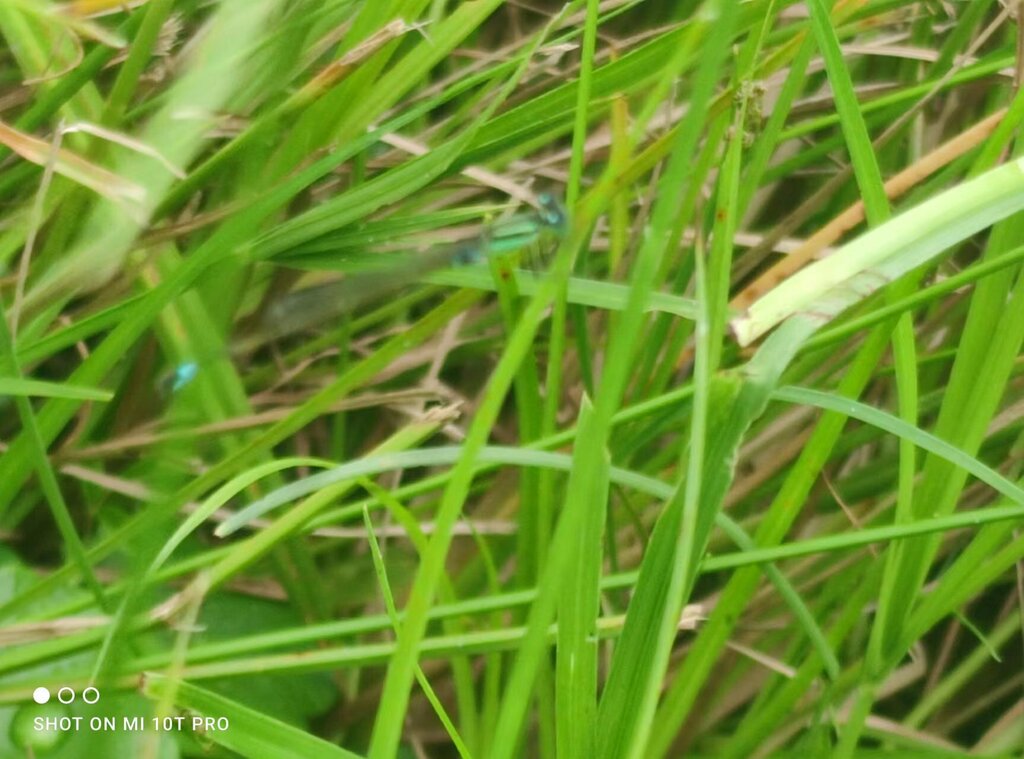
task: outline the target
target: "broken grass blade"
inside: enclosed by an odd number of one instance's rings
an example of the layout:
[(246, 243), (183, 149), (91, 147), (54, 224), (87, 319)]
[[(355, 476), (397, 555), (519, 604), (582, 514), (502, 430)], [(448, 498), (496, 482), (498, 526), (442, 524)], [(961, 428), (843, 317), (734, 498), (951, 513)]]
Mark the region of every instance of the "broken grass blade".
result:
[(740, 345), (748, 345), (789, 317), (801, 313), (822, 324), (902, 275), (927, 262), (949, 248), (1024, 207), (1024, 159), (1017, 159), (926, 201), (848, 243), (831, 256), (816, 263), (787, 279), (753, 303), (744, 314), (732, 320), (730, 325)]
[(55, 152), (54, 170), (59, 174), (94, 191), (111, 200), (121, 203), (128, 203), (140, 210), (145, 198), (144, 188), (84, 159), (67, 149), (59, 148), (55, 151), (52, 143), (24, 133), (0, 121), (0, 142), (25, 159), (44, 168)]

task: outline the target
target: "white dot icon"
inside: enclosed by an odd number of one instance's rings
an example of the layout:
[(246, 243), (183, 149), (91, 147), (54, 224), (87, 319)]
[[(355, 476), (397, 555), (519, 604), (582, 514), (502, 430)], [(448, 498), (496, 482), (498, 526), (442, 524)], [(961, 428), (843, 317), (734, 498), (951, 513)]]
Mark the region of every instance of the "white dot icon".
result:
[(51, 695), (48, 689), (44, 687), (37, 687), (33, 692), (32, 697), (34, 702), (41, 705), (46, 704), (49, 700)]

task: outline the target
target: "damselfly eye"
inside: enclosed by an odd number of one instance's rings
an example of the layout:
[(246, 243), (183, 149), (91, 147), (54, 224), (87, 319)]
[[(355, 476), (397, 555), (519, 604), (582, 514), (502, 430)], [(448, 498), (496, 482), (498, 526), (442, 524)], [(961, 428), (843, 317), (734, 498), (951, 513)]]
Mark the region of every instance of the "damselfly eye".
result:
[(547, 227), (560, 228), (565, 225), (566, 217), (565, 212), (561, 204), (553, 194), (548, 192), (543, 192), (538, 194), (537, 199), (540, 207), (539, 214), (542, 221)]

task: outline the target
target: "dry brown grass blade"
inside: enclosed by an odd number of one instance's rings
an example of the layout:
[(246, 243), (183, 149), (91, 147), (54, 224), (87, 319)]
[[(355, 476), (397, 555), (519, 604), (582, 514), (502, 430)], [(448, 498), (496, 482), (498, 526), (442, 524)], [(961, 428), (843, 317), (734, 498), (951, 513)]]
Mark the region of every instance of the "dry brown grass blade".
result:
[[(56, 151), (54, 163), (55, 172), (116, 202), (138, 205), (145, 200), (145, 190), (139, 185), (129, 181), (85, 159), (65, 148), (61, 148)], [(0, 121), (0, 142), (23, 158), (41, 167), (45, 167), (51, 156), (52, 147), (51, 143), (20, 131)]]
[(401, 19), (395, 19), (367, 38), (337, 60), (326, 65), (304, 86), (296, 93), (289, 104), (290, 107), (297, 107), (312, 101), (328, 89), (349, 75), (356, 66), (376, 52), (389, 42), (411, 31), (422, 29), (422, 24), (411, 24)]

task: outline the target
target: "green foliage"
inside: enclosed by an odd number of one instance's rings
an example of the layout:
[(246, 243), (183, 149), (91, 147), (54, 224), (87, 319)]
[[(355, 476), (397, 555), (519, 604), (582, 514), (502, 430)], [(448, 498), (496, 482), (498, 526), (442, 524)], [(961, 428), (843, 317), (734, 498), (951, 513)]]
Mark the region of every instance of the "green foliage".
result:
[[(1021, 713), (1022, 411), (1024, 164), (1018, 138), (1024, 114), (1016, 20), (997, 3), (574, 0), (570, 3), (436, 0), (0, 1), (0, 657), (0, 756), (303, 757), (1017, 756), (1024, 750)], [(36, 687), (100, 691), (99, 704), (32, 703)], [(86, 727), (55, 730), (45, 717), (83, 717)], [(116, 729), (88, 728), (95, 716), (114, 718)]]

